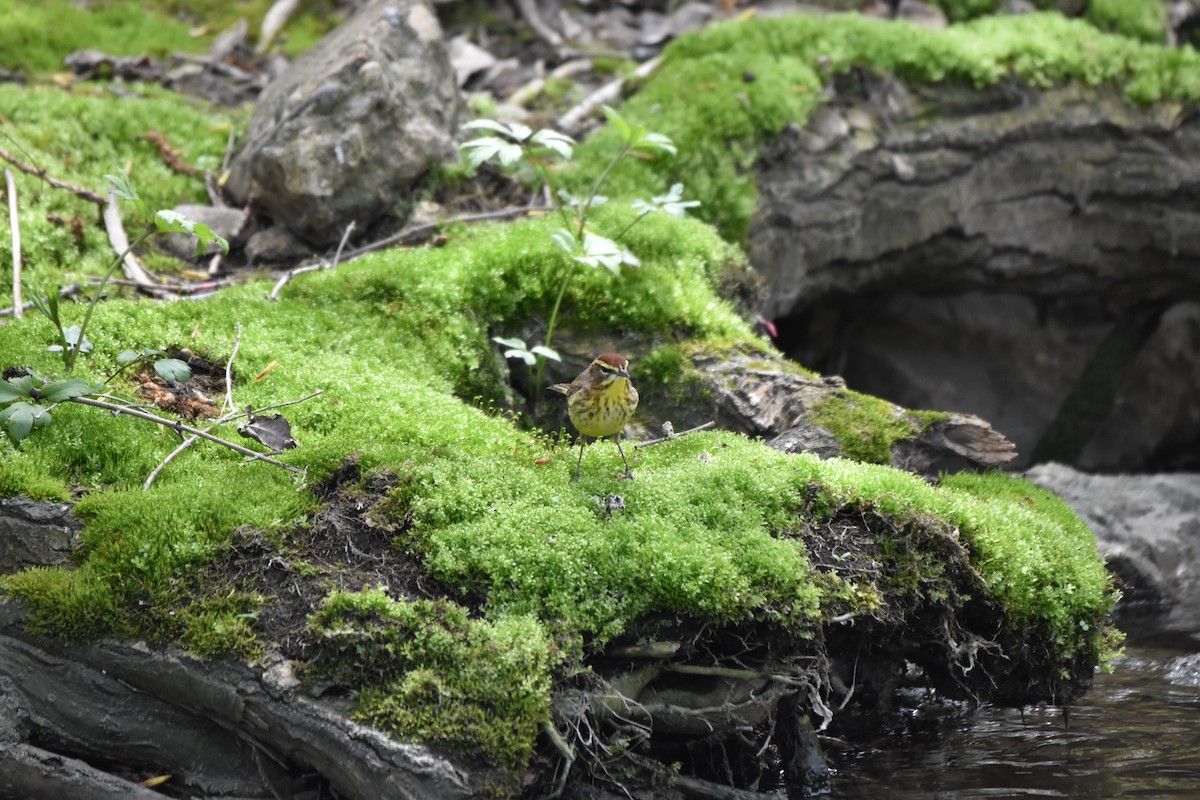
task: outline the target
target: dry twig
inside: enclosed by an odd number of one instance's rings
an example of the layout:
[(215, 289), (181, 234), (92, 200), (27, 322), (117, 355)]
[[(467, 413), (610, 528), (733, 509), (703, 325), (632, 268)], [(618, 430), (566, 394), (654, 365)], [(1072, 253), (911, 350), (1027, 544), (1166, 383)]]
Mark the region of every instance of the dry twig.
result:
[[(627, 78), (617, 78), (600, 87), (589, 95), (582, 101), (558, 118), (556, 125), (561, 131), (570, 132), (578, 127), (584, 118), (600, 105), (612, 102), (618, 98)], [(631, 79), (638, 80), (645, 78), (656, 69), (660, 61), (660, 57), (655, 57), (641, 64), (634, 73)]]
[(336, 268), (339, 264), (343, 249), (355, 226), (355, 222), (351, 221), (346, 227), (332, 262), (298, 267), (284, 273), (279, 279), (268, 296), (267, 300), (277, 301), (279, 293), (286, 284), (293, 278), (304, 273)]
[(162, 425), (176, 432), (181, 436), (185, 433), (195, 435), (247, 456), (252, 460), (260, 460), (299, 474), (305, 474), (307, 470), (290, 465), (211, 434), (206, 431), (194, 428), (179, 421), (165, 418), (133, 408), (84, 397), (75, 397), (67, 401), (104, 409), (117, 414), (123, 414), (132, 416)]
[(633, 447), (637, 449), (654, 445), (714, 427), (717, 421), (714, 420), (676, 434), (670, 422), (665, 422), (662, 427), (665, 435), (660, 438), (648, 441), (635, 443)]
[(91, 191), (51, 177), (44, 169), (33, 167), (21, 161), (4, 148), (0, 147), (0, 157), (14, 166), (21, 171), (40, 178), (54, 187), (67, 190), (86, 200), (104, 208), (108, 202), (100, 195)]

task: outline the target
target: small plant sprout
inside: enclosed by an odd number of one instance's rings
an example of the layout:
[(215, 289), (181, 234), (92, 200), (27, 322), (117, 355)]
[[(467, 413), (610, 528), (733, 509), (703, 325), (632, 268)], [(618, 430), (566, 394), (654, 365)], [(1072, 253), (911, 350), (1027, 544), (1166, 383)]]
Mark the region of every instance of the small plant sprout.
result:
[(515, 338), (493, 337), (494, 342), (508, 348), (503, 354), (507, 358), (519, 358), (531, 367), (539, 357), (557, 361), (562, 360), (557, 352), (551, 349), (537, 344), (531, 348), (521, 339)]
[(121, 253), (117, 256), (101, 279), (94, 295), (90, 300), (82, 323), (77, 326), (63, 326), (58, 291), (48, 293), (45, 301), (34, 295), (34, 307), (56, 327), (56, 342), (48, 349), (61, 353), (66, 371), (72, 372), (80, 352), (89, 352), (92, 346), (85, 334), (96, 306), (103, 296), (106, 285), (128, 254), (151, 236), (168, 233), (182, 233), (197, 238), (196, 255), (204, 254), (210, 244), (216, 244), (227, 253), (229, 249), (228, 242), (212, 231), (208, 225), (192, 221), (173, 211), (159, 210), (150, 218), (145, 203), (130, 182), (124, 171), (118, 169), (116, 173), (104, 176), (113, 186), (113, 192), (119, 197), (130, 202), (146, 225), (146, 230)]
[(465, 127), (489, 131), (493, 134), (470, 140), (461, 146), (464, 157), (473, 168), (492, 161), (504, 169), (526, 164), (548, 188), (564, 227), (549, 233), (551, 242), (571, 257), (549, 316), (544, 344), (528, 349), (523, 341), (497, 338), (497, 342), (508, 348), (504, 356), (520, 358), (537, 367), (531, 400), (535, 413), (543, 382), (544, 365), (547, 358), (560, 360), (552, 344), (562, 302), (578, 265), (582, 264), (594, 269), (603, 267), (617, 276), (623, 266), (638, 267), (641, 261), (618, 242), (630, 228), (649, 213), (660, 210), (683, 217), (687, 209), (699, 205), (698, 201), (683, 201), (681, 184), (674, 184), (666, 195), (633, 202), (636, 217), (616, 236), (611, 239), (587, 228), (589, 211), (607, 201), (599, 192), (615, 165), (628, 156), (651, 157), (661, 154), (676, 155), (676, 149), (669, 138), (629, 122), (611, 107), (603, 106), (602, 111), (621, 139), (621, 147), (600, 173), (585, 196), (578, 197), (556, 186), (546, 160), (553, 157), (569, 162), (574, 154), (574, 139), (553, 129), (533, 130), (523, 124), (483, 119), (468, 123)]

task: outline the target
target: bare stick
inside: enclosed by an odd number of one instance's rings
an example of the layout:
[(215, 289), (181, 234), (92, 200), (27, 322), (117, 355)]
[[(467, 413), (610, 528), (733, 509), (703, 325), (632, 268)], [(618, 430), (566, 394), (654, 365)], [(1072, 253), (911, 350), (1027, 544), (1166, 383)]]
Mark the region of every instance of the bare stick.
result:
[(21, 161), (4, 148), (0, 147), (0, 157), (14, 166), (21, 171), (40, 178), (56, 188), (65, 189), (86, 200), (102, 207), (107, 206), (107, 201), (97, 193), (51, 177), (45, 170), (31, 166)]
[(242, 339), (242, 326), (239, 321), (236, 325), (236, 334), (234, 346), (225, 368), (226, 390), (225, 402), (222, 411), (227, 412), (234, 408), (232, 393), (232, 365), (237, 355)]
[(355, 226), (355, 222), (351, 221), (344, 232), (332, 262), (318, 264), (295, 268), (284, 273), (270, 292), (267, 299), (277, 302), (279, 291), (293, 278), (303, 273), (337, 268), (345, 245)]
[[(81, 287), (79, 283), (72, 283), (67, 286), (60, 288), (58, 293), (60, 297), (67, 297), (76, 294), (80, 291)], [(16, 316), (17, 306), (0, 309), (0, 317), (9, 316)], [(35, 304), (31, 301), (23, 303), (19, 306), (22, 311), (29, 310), (33, 308)]]
[(8, 200), (10, 226), (12, 241), (13, 285), (14, 318), (23, 319), (23, 305), (21, 291), (21, 278), (22, 266), (20, 229), (18, 211), (17, 192), (14, 178), (11, 170), (7, 166), (4, 170)]
[[(193, 435), (187, 438), (161, 462), (149, 475), (143, 486), (143, 491), (148, 491), (150, 487), (160, 472), (176, 457), (188, 449), (200, 437)], [(322, 390), (318, 390), (296, 400), (263, 407), (257, 410), (260, 412), (286, 406), (295, 405), (322, 394)], [(221, 425), (243, 416), (247, 413), (239, 411), (220, 418), (205, 430), (210, 431)]]
[(535, 0), (517, 0), (517, 5), (522, 16), (533, 32), (541, 39), (552, 47), (557, 49), (565, 43), (562, 36), (541, 19)]
[(306, 470), (282, 462), (213, 435), (206, 431), (194, 428), (177, 421), (168, 419), (132, 408), (84, 397), (70, 398), (71, 402), (104, 409), (117, 414), (123, 414), (132, 416), (162, 425), (176, 432), (181, 436), (185, 433), (198, 436), (256, 460), (260, 460), (296, 473), (304, 474)]
[(713, 420), (703, 424), (679, 433), (675, 433), (670, 427), (670, 422), (664, 423), (663, 427), (666, 435), (660, 438), (643, 442), (639, 442), (633, 445), (634, 449), (639, 449), (675, 439), (714, 427), (717, 421)]
[[(616, 78), (593, 92), (578, 104), (559, 117), (556, 124), (558, 128), (567, 131), (577, 128), (583, 119), (597, 107), (603, 104), (612, 102), (619, 97), (626, 80), (625, 78)], [(661, 57), (656, 57), (643, 63), (635, 71), (631, 79), (641, 79), (647, 77), (658, 65)]]
[[(103, 218), (110, 243), (114, 250), (118, 255), (125, 252), (129, 247), (129, 241), (120, 216), (119, 201), (115, 192), (110, 190), (109, 200), (104, 209)], [(122, 269), (127, 278), (135, 282), (140, 286), (157, 287), (148, 273), (132, 253), (128, 253), (122, 263)]]
[(394, 235), (360, 247), (347, 253), (348, 261), (367, 253), (382, 249), (395, 244), (414, 244), (430, 237), (440, 228), (446, 225), (509, 219), (532, 213), (553, 211), (557, 207), (550, 205), (531, 205), (515, 207), (495, 211), (465, 214), (437, 222), (422, 224), (401, 231)]

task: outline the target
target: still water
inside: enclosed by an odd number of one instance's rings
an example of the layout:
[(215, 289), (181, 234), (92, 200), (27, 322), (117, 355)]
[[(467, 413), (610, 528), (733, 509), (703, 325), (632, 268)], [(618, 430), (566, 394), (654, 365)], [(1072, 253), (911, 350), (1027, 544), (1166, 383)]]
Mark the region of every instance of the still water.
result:
[(1200, 636), (1174, 635), (1130, 642), (1112, 674), (1097, 674), (1093, 689), (1070, 708), (1068, 720), (1058, 707), (1027, 708), (1023, 711), (985, 707), (941, 721), (925, 732), (900, 738), (868, 751), (854, 750), (831, 754), (837, 771), (825, 796), (834, 800), (972, 800), (979, 798), (1074, 798), (1100, 800), (1111, 798), (1200, 798)]

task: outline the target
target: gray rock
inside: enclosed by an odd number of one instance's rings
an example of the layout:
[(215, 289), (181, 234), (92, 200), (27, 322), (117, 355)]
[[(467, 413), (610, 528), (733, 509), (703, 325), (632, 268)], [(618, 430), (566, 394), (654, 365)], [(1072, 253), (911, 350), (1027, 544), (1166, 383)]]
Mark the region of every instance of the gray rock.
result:
[(9, 574), (28, 567), (65, 565), (69, 562), (70, 554), (78, 543), (82, 525), (71, 513), (72, 504), (47, 501), (37, 501), (19, 496), (0, 498), (0, 574)]
[(759, 165), (759, 211), (748, 234), (751, 260), (766, 279), (770, 294), (761, 315), (779, 322), (789, 354), (812, 369), (843, 375), (851, 387), (911, 407), (977, 414), (1014, 442), (1022, 455), (1019, 466), (1055, 459), (1093, 470), (1194, 469), (1200, 466), (1200, 412), (1193, 401), (1200, 388), (1200, 320), (1191, 302), (1200, 281), (1200, 210), (1194, 202), (1200, 164), (1192, 155), (1200, 144), (1200, 120), (1175, 103), (1137, 108), (1113, 91), (1076, 86), (1040, 91), (1012, 84), (988, 90), (907, 87), (890, 77), (865, 72), (836, 84), (840, 95), (803, 126), (790, 128), (768, 149)]
[(1062, 497), (1093, 530), (1099, 550), (1108, 560), (1110, 569), (1117, 574), (1125, 595), (1121, 604), (1128, 611), (1170, 611), (1169, 615), (1156, 623), (1168, 629), (1193, 631), (1200, 608), (1200, 532), (1200, 473), (1145, 475), (1095, 475), (1080, 472), (1061, 464), (1042, 464), (1024, 473), (1030, 480)]
[(249, 125), (245, 144), (232, 164), (227, 189), (236, 204), (250, 203), (313, 245), (335, 244), (352, 220), (361, 231), (405, 199), (416, 182), (434, 165), (457, 157), (453, 137), (460, 110), (460, 98), (439, 25), (428, 5), (420, 0), (375, 0), (362, 8), (298, 60), (289, 71), (268, 86)]

